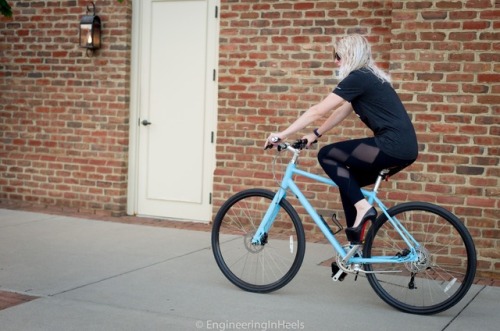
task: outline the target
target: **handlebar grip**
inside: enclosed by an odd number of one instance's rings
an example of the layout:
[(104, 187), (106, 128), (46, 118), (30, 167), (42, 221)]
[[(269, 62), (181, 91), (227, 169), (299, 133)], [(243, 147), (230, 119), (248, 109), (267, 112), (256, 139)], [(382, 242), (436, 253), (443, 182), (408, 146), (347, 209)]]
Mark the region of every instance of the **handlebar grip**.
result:
[[(302, 149), (306, 148), (307, 144), (308, 144), (308, 140), (306, 139), (297, 139), (292, 145), (294, 148), (302, 150)], [(318, 140), (316, 140), (311, 143), (312, 144), (314, 144), (318, 142)]]

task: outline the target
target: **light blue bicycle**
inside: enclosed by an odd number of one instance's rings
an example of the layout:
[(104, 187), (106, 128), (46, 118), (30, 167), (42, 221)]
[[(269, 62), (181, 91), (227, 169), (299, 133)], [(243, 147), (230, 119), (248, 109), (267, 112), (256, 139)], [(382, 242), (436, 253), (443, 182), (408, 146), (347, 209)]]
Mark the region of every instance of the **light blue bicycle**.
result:
[(476, 254), (473, 241), (467, 229), (457, 217), (442, 207), (427, 202), (407, 202), (388, 208), (376, 195), (382, 181), (388, 172), (382, 170), (372, 190), (362, 190), (369, 202), (382, 211), (366, 234), (362, 245), (341, 244), (334, 235), (343, 229), (340, 223), (333, 218), (335, 233), (322, 216), (318, 214), (294, 181), (294, 176), (302, 176), (317, 182), (336, 187), (335, 183), (328, 178), (301, 170), (296, 166), (300, 153), (305, 146), (305, 141), (299, 140), (293, 144), (283, 143), (278, 146), (278, 153), (288, 151), (293, 153), (276, 194), (265, 189), (249, 189), (233, 195), (222, 205), (214, 220), (212, 232), (212, 248), (217, 263), (223, 273), (233, 284), (246, 291), (264, 293), (278, 290), (290, 282), (297, 273), (304, 258), (306, 241), (303, 226), (299, 216), (286, 197), (288, 190), (296, 197), (336, 252), (336, 261), (332, 263), (333, 281), (342, 281), (347, 274), (365, 275), (374, 291), (388, 304), (402, 311), (417, 314), (434, 314), (450, 308), (460, 301), (472, 285), (476, 269)]

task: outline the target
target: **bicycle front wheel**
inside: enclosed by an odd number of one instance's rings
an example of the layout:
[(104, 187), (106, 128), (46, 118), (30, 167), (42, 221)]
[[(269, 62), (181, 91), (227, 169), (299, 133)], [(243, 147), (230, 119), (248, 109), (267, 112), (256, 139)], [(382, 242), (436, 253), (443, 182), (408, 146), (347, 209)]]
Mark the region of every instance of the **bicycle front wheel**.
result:
[(211, 242), (215, 259), (220, 269), (226, 278), (241, 289), (252, 292), (264, 293), (274, 291), (281, 288), (291, 281), (298, 271), (303, 261), (305, 250), (305, 234), (299, 217), (295, 210), (287, 200), (282, 199), (278, 206), (279, 210), (267, 235), (265, 244), (253, 245), (251, 241), (276, 193), (262, 189), (249, 189), (236, 194), (227, 200), (218, 211), (213, 224)]
[[(372, 273), (367, 274), (368, 281), (377, 294), (388, 304), (402, 311), (415, 314), (435, 314), (450, 308), (459, 302), (468, 291), (473, 282), (476, 269), (476, 254), (473, 241), (467, 229), (457, 217), (445, 209), (433, 204), (422, 202), (409, 202), (393, 207), (387, 211), (390, 216), (399, 220), (420, 245), (415, 247), (419, 260), (415, 262), (384, 264), (373, 263), (365, 265), (365, 270)], [(386, 256), (406, 256), (409, 252), (408, 247), (387, 219), (386, 215), (382, 214), (376, 221), (367, 235), (363, 253), (365, 257)]]

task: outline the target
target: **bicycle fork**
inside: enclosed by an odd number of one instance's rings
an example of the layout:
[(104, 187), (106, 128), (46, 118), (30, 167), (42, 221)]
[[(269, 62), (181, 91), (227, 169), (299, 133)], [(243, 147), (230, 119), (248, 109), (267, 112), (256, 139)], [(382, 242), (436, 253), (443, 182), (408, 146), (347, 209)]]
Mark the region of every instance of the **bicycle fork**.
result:
[(286, 195), (286, 189), (280, 188), (274, 197), (271, 203), (253, 237), (251, 241), (251, 245), (265, 245), (267, 242), (267, 234), (280, 209), (280, 202)]
[(281, 200), (285, 198), (288, 187), (287, 183), (289, 183), (291, 179), (296, 168), (295, 162), (296, 158), (289, 163), (286, 170), (279, 189), (275, 195), (272, 201), (258, 227), (252, 239), (251, 244), (254, 245), (263, 245), (267, 243), (267, 234), (275, 219), (279, 212), (280, 208), (280, 204)]

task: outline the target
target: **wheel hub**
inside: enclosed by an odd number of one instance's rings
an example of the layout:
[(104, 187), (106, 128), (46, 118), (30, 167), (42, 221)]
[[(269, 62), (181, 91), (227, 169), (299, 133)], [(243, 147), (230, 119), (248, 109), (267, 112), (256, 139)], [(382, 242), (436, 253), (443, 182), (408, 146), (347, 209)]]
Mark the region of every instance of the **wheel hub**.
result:
[(417, 273), (425, 270), (428, 269), (431, 264), (430, 255), (429, 251), (424, 247), (419, 247), (416, 249), (416, 253), (418, 258), (416, 261), (405, 263), (406, 269), (413, 273)]
[(258, 244), (253, 244), (252, 241), (255, 234), (255, 232), (253, 232), (245, 234), (244, 239), (244, 243), (246, 250), (254, 254), (261, 252), (264, 248), (264, 244), (267, 243), (267, 234), (266, 234), (264, 239), (263, 237), (260, 241), (264, 243)]

